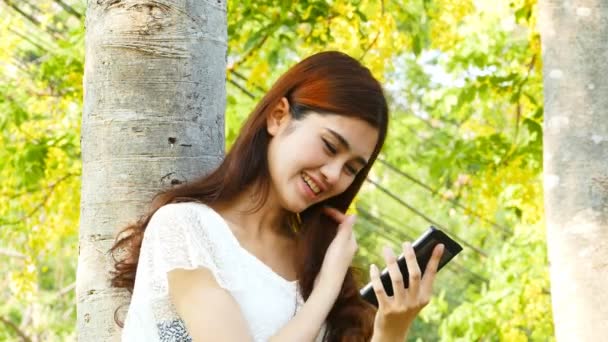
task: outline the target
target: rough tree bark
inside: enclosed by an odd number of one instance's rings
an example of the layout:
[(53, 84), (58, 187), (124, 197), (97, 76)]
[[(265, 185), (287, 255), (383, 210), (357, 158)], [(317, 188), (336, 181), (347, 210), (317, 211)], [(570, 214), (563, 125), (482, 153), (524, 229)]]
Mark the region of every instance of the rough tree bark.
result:
[(85, 93), (82, 126), (82, 178), (80, 232), (80, 246), (77, 275), (78, 336), (80, 341), (100, 341), (117, 340), (119, 329), (114, 322), (114, 310), (128, 301), (128, 294), (109, 288), (108, 273), (111, 267), (111, 259), (107, 253), (119, 229), (145, 211), (153, 194), (162, 188), (186, 181), (212, 168), (224, 155), (225, 76), (227, 36), (226, 19), (226, 0), (99, 0), (88, 1), (86, 17)]
[(540, 0), (539, 21), (542, 40), (545, 105), (544, 154), (545, 203), (554, 319), (557, 341), (604, 341), (608, 335), (608, 225), (608, 80), (608, 37), (608, 2), (596, 0)]

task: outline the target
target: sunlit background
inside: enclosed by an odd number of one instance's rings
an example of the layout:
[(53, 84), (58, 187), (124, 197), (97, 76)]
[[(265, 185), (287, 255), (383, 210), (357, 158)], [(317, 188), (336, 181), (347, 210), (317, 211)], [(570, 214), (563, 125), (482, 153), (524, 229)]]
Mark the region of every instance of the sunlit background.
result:
[[(228, 2), (228, 39), (226, 143), (229, 147), (245, 117), (280, 73), (305, 56), (324, 50), (341, 50), (362, 61), (382, 81), (390, 101), (391, 125), (386, 147), (352, 209), (360, 215), (356, 229), (361, 247), (356, 260), (364, 269), (371, 261), (382, 265), (380, 248), (387, 244), (396, 250), (402, 241), (413, 240), (431, 224), (445, 230), (464, 246), (464, 251), (439, 274), (434, 301), (423, 310), (410, 335), (411, 340), (432, 341), (547, 341), (553, 338), (541, 187), (543, 102), (539, 35), (535, 28), (537, 14), (535, 0), (500, 1), (496, 0), (308, 1), (249, 0)], [(77, 260), (80, 177), (80, 124), (83, 90), (85, 0), (0, 0), (0, 303), (0, 341), (67, 341), (76, 339), (75, 269)]]

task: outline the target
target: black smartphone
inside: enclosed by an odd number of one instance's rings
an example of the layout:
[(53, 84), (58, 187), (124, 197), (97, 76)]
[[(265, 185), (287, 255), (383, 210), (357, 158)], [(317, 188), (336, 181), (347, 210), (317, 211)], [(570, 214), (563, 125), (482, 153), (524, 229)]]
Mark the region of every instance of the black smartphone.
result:
[[(444, 244), (444, 251), (438, 266), (438, 271), (451, 260), (455, 256), (462, 251), (462, 246), (455, 241), (442, 231), (432, 226), (412, 244), (421, 271), (424, 272), (432, 255), (432, 252), (436, 245), (440, 244)], [(361, 296), (368, 302), (377, 307), (378, 303), (375, 293), (370, 282), (360, 290)], [(387, 267), (381, 273), (380, 277), (387, 295), (392, 296), (393, 292), (392, 282)], [(406, 263), (405, 257), (402, 253), (397, 260), (398, 265), (403, 276), (405, 289), (409, 286), (409, 274)]]

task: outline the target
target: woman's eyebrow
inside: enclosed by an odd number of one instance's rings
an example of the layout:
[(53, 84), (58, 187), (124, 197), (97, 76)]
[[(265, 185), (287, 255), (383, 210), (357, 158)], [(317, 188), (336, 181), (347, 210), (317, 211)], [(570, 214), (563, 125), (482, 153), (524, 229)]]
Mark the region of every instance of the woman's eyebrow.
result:
[[(331, 129), (326, 127), (325, 129), (333, 135), (345, 149), (349, 151), (351, 150), (350, 145), (348, 142), (342, 135), (335, 131)], [(359, 156), (354, 160), (357, 161), (363, 167), (364, 167), (368, 164), (367, 160), (360, 156)]]

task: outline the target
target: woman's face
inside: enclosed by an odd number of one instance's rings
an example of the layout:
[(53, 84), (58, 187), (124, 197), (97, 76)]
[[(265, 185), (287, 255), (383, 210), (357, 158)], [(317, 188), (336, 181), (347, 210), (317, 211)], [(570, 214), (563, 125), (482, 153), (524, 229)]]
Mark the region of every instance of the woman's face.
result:
[(268, 132), (273, 136), (270, 142), (268, 154), (271, 180), (271, 196), (275, 197), (281, 207), (292, 212), (300, 212), (312, 205), (342, 193), (351, 185), (356, 175), (366, 164), (373, 152), (378, 140), (378, 130), (363, 120), (344, 116), (311, 112), (302, 119), (296, 121), (288, 114), (282, 116), (278, 114), (268, 119)]

